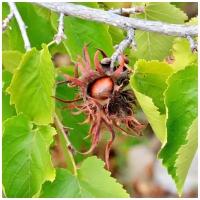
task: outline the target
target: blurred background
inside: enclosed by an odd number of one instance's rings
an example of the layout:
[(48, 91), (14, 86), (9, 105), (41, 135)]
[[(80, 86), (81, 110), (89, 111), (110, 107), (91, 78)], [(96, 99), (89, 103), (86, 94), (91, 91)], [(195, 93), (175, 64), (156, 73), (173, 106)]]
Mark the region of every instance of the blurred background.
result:
[[(111, 151), (110, 156), (111, 173), (113, 177), (117, 178), (118, 181), (123, 184), (124, 188), (128, 191), (131, 197), (178, 197), (175, 185), (172, 179), (168, 174), (165, 168), (161, 164), (160, 160), (157, 159), (157, 154), (160, 148), (161, 144), (154, 134), (138, 104), (136, 115), (139, 120), (147, 125), (142, 137), (129, 136), (131, 137), (124, 136), (118, 132)], [(88, 150), (91, 144), (90, 139), (84, 139), (87, 134), (89, 129), (89, 125), (79, 125), (80, 122), (84, 121), (84, 115), (73, 116), (69, 110), (60, 109), (59, 112), (64, 125), (68, 127), (69, 132), (68, 135), (73, 146), (73, 147), (79, 151), (83, 151)], [(183, 191), (183, 197), (198, 197), (198, 156), (196, 154), (188, 174)], [(67, 54), (55, 54), (54, 61), (58, 72), (65, 73), (65, 69), (68, 74), (73, 65), (71, 62)], [(64, 162), (62, 150), (60, 149), (58, 137), (51, 149), (54, 165), (61, 167), (66, 167), (67, 163)], [(198, 12), (198, 7), (197, 3), (191, 2), (174, 2), (174, 4), (181, 9), (188, 15), (189, 19), (196, 16)], [(72, 99), (77, 91), (62, 84), (60, 84), (57, 89), (57, 97), (62, 98), (66, 98), (66, 95)], [(93, 153), (104, 160), (104, 156), (105, 146), (110, 136), (107, 132), (101, 134), (102, 136), (101, 141), (96, 149)], [(87, 157), (74, 152), (76, 163), (81, 164), (81, 161)], [(130, 3), (123, 2), (121, 7), (125, 7)], [(57, 102), (58, 107), (62, 108), (63, 104)], [(58, 80), (59, 81), (63, 80), (61, 76)]]

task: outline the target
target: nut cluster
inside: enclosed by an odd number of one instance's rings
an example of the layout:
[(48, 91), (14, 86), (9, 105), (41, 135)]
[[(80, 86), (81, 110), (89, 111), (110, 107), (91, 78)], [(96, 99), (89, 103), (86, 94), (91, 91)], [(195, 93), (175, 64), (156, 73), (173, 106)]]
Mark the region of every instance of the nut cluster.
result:
[[(125, 56), (121, 55), (118, 60), (119, 60), (119, 64), (113, 69), (110, 68), (111, 59), (107, 57), (105, 53), (101, 50), (97, 50), (94, 57), (94, 62), (95, 68), (92, 68), (88, 51), (86, 45), (83, 50), (83, 58), (80, 58), (75, 67), (75, 76), (64, 75), (67, 81), (71, 86), (75, 87), (79, 87), (79, 92), (74, 100), (70, 101), (65, 100), (57, 98), (56, 99), (61, 101), (65, 103), (70, 103), (70, 109), (77, 109), (79, 114), (80, 113), (84, 112), (87, 117), (84, 123), (91, 123), (89, 134), (92, 138), (92, 144), (90, 148), (85, 154), (92, 152), (97, 145), (100, 139), (100, 134), (105, 127), (110, 132), (111, 136), (110, 141), (106, 144), (105, 155), (106, 166), (109, 170), (109, 153), (113, 142), (115, 137), (115, 131), (117, 130), (129, 136), (129, 132), (134, 132), (136, 136), (140, 134), (144, 126), (134, 117), (133, 108), (135, 104), (135, 97), (133, 91), (129, 89), (126, 89), (126, 87), (129, 83), (129, 76), (131, 72), (127, 67), (128, 60)], [(99, 56), (100, 52), (103, 58), (100, 62)], [(81, 74), (78, 75), (80, 70)]]

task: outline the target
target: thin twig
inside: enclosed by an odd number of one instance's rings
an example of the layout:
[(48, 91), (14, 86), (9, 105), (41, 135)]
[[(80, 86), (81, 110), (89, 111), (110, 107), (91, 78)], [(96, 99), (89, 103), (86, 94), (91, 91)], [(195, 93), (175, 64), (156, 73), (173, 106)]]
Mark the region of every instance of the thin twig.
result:
[(136, 7), (126, 8), (122, 8), (109, 10), (109, 12), (113, 12), (112, 13), (121, 15), (126, 14), (130, 14), (143, 13), (145, 10), (144, 6), (134, 6)]
[(133, 29), (129, 29), (127, 32), (127, 36), (116, 48), (116, 50), (111, 57), (111, 63), (110, 67), (113, 69), (114, 68), (114, 64), (115, 62), (122, 53), (123, 55), (124, 50), (131, 45), (135, 48), (136, 48), (136, 44), (134, 38), (135, 34), (135, 30)]
[(68, 138), (66, 134), (65, 128), (64, 127), (60, 121), (57, 115), (55, 113), (54, 122), (55, 126), (61, 139), (61, 143), (64, 139), (64, 144), (62, 143), (63, 148), (64, 146), (64, 150), (66, 157), (67, 164), (69, 165), (68, 167), (74, 175), (77, 175), (76, 165), (71, 151), (70, 148), (72, 147)]
[(27, 28), (24, 22), (23, 21), (23, 20), (14, 2), (8, 2), (11, 12), (13, 12), (19, 26), (22, 36), (22, 37), (24, 41), (24, 46), (26, 50), (27, 51), (31, 49), (31, 47), (29, 39), (27, 35), (26, 28)]
[(190, 36), (188, 36), (186, 37), (189, 42), (190, 46), (192, 52), (198, 51), (198, 46), (195, 42), (193, 38)]
[(8, 25), (11, 20), (14, 16), (14, 13), (11, 11), (8, 15), (2, 22), (2, 32), (4, 32), (9, 26)]
[(174, 24), (170, 24), (158, 21), (153, 21), (134, 18), (130, 18), (118, 15), (108, 11), (103, 11), (105, 10), (91, 8), (84, 6), (71, 3), (53, 2), (50, 3), (46, 2), (37, 2), (37, 4), (59, 13), (63, 13), (66, 15), (72, 16), (76, 17), (93, 21), (105, 23), (111, 25), (118, 27), (127, 31), (131, 28), (132, 28), (145, 31), (156, 32), (162, 34), (174, 36), (185, 37), (188, 35), (193, 36), (197, 36), (198, 34), (198, 26), (196, 25), (188, 25)]
[(58, 27), (58, 31), (56, 35), (54, 37), (54, 41), (57, 43), (55, 44), (60, 44), (61, 41), (65, 39), (66, 39), (66, 35), (64, 33), (64, 14), (62, 13), (60, 13), (60, 16), (58, 22), (59, 22)]

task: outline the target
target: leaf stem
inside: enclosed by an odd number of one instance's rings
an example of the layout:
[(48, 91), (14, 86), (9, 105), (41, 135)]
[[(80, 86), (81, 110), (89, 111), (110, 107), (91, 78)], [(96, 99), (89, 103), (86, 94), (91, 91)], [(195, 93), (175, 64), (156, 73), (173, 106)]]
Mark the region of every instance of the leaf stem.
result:
[(64, 151), (65, 157), (68, 167), (69, 170), (75, 175), (77, 175), (77, 171), (76, 166), (72, 153), (69, 148), (70, 147), (71, 147), (70, 141), (69, 140), (67, 136), (63, 126), (60, 120), (57, 115), (58, 114), (55, 114), (54, 119), (54, 123), (56, 128), (58, 132), (58, 133), (61, 143), (62, 146)]
[(47, 47), (49, 47), (54, 44), (55, 44), (55, 40), (52, 41), (47, 44)]

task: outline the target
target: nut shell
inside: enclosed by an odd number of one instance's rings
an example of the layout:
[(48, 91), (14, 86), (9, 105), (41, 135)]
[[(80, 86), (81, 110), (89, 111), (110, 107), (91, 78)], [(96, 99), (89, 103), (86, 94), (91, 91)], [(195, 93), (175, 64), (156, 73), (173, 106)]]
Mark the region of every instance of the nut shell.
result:
[(109, 77), (102, 77), (98, 79), (93, 82), (89, 85), (89, 89), (88, 92), (90, 96), (96, 99), (105, 99), (109, 97), (112, 93), (114, 88), (114, 84), (112, 79)]

